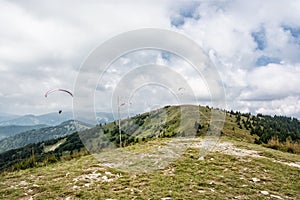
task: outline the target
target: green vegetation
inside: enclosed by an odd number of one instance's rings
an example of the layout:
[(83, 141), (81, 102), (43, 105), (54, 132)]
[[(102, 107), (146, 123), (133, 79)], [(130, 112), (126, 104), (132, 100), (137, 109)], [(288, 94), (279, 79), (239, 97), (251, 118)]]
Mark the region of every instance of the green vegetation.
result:
[(268, 147), (288, 152), (300, 154), (300, 121), (295, 118), (280, 116), (274, 116), (274, 117), (267, 115), (258, 114), (254, 116), (249, 113), (247, 114), (242, 114), (239, 112), (234, 113), (229, 113), (236, 117), (236, 122), (240, 129), (245, 129), (250, 132), (250, 136), (251, 135), (259, 136), (255, 138), (254, 143), (258, 144), (262, 144)]
[(45, 147), (50, 146), (57, 143), (62, 140), (62, 138), (56, 139), (51, 140), (46, 142), (42, 142), (34, 144), (30, 144), (24, 147), (7, 151), (0, 154), (0, 171), (9, 170), (9, 171), (14, 170), (30, 168), (35, 167), (39, 167), (43, 166), (62, 160), (64, 160), (81, 155), (88, 154), (84, 147), (79, 137), (77, 132), (74, 133), (64, 138), (65, 142), (61, 144), (56, 148), (52, 151), (45, 151)]
[[(169, 197), (175, 199), (277, 199), (273, 196), (284, 199), (300, 199), (299, 186), (300, 182), (299, 177), (300, 169), (277, 162), (272, 162), (269, 157), (241, 156), (233, 155), (223, 152), (213, 152), (206, 156), (204, 160), (198, 160), (199, 149), (191, 147), (175, 161), (163, 169), (156, 170), (151, 173), (129, 173), (106, 167), (100, 163), (91, 155), (84, 156), (67, 161), (56, 163), (43, 167), (3, 173), (0, 179), (0, 198), (5, 199), (33, 198), (36, 199), (89, 199), (159, 199)], [(285, 153), (255, 145), (248, 147), (247, 143), (234, 141), (235, 146), (246, 146), (250, 149), (257, 147), (262, 151), (272, 151), (274, 157), (285, 157), (287, 162), (293, 162), (288, 157), (293, 154)], [(145, 152), (149, 144), (153, 145), (160, 142), (161, 138), (138, 146), (137, 144), (136, 151)], [(300, 159), (299, 155), (293, 155), (294, 159)], [(221, 143), (230, 141), (228, 139), (220, 141)], [(165, 139), (166, 142), (171, 139)]]
[[(64, 122), (57, 126), (54, 126), (37, 129), (29, 130), (10, 137), (0, 140), (0, 152), (9, 151), (7, 150), (23, 147), (29, 144), (37, 143), (61, 137), (72, 134), (76, 131), (79, 126), (81, 130), (82, 130), (89, 127), (89, 125), (71, 120)], [(73, 123), (77, 123), (78, 126), (74, 126), (76, 125)]]
[[(82, 155), (88, 154), (86, 148), (93, 153), (99, 153), (105, 148), (112, 146), (120, 147), (119, 127), (114, 122), (104, 125), (98, 125), (94, 128), (83, 130), (79, 134), (76, 132), (68, 136), (28, 145), (24, 147), (7, 151), (0, 154), (0, 171), (21, 169), (25, 169), (29, 167), (36, 167)], [(140, 142), (144, 142), (159, 138), (198, 136), (204, 136), (210, 128), (209, 126), (211, 111), (209, 107), (195, 106), (166, 106), (166, 107), (146, 113), (135, 116), (121, 121), (122, 146), (129, 146)], [(226, 112), (226, 116), (222, 132), (222, 136), (226, 136), (240, 141), (244, 141), (252, 143), (261, 144), (266, 147), (297, 154), (300, 154), (300, 121), (294, 118), (274, 116), (275, 117), (259, 114), (255, 117), (249, 113), (232, 112)], [(182, 109), (186, 109), (190, 114), (196, 111), (199, 116), (199, 120), (191, 120), (181, 123), (181, 119)], [(52, 146), (56, 147), (52, 151), (48, 151)], [(193, 127), (193, 130), (189, 130), (185, 127)], [(57, 129), (63, 130), (63, 126)], [(44, 128), (36, 132), (44, 131)], [(34, 161), (31, 157), (34, 156)]]
[[(226, 112), (226, 117), (221, 135), (220, 146), (202, 160), (198, 160), (199, 154), (199, 143), (212, 128), (209, 124), (212, 110), (208, 107), (194, 106), (167, 106), (160, 109), (121, 120), (122, 149), (119, 148), (108, 156), (116, 157), (124, 155), (144, 155), (156, 153), (163, 147), (174, 146), (179, 141), (183, 141), (188, 137), (190, 143), (187, 149), (183, 149), (179, 156), (169, 164), (149, 173), (137, 173), (123, 171), (119, 168), (108, 168), (104, 161), (100, 162), (87, 152), (87, 148), (95, 155), (105, 158), (106, 149), (112, 147), (120, 147), (119, 128), (115, 122), (76, 132), (70, 135), (47, 141), (28, 145), (18, 149), (10, 150), (0, 154), (0, 168), (2, 172), (0, 180), (0, 198), (7, 199), (15, 199), (31, 197), (35, 199), (59, 199), (63, 198), (78, 199), (157, 199), (168, 197), (175, 199), (270, 199), (274, 198), (291, 199), (299, 199), (300, 171), (299, 130), (300, 122), (295, 118), (261, 115), (254, 116), (249, 113), (243, 114), (236, 112)], [(182, 109), (186, 109), (192, 117), (194, 112), (200, 115), (198, 119), (190, 117), (182, 123), (181, 119)], [(154, 164), (146, 159), (143, 165), (145, 169)]]

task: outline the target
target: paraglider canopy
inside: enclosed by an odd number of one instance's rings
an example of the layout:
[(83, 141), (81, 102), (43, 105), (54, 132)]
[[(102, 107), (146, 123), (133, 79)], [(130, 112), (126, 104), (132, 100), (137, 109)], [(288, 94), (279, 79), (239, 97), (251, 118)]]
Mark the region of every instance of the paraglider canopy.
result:
[(69, 91), (65, 89), (53, 89), (51, 90), (50, 90), (45, 93), (45, 96), (47, 99), (48, 95), (49, 95), (54, 92), (58, 91), (65, 92), (72, 96), (73, 98), (73, 94)]
[(182, 87), (180, 87), (179, 89), (178, 87), (178, 91), (186, 90)]
[[(57, 89), (54, 89), (50, 90), (45, 93), (45, 97), (47, 98), (49, 94), (50, 95), (51, 93), (58, 92), (56, 91), (64, 92), (68, 94), (72, 97), (73, 97), (73, 96), (72, 92), (69, 91), (65, 89), (59, 89), (61, 88)], [(61, 114), (62, 112), (62, 110), (59, 110), (58, 113)]]
[(177, 89), (179, 90), (178, 91), (180, 95), (183, 95), (185, 90), (185, 88), (181, 87)]

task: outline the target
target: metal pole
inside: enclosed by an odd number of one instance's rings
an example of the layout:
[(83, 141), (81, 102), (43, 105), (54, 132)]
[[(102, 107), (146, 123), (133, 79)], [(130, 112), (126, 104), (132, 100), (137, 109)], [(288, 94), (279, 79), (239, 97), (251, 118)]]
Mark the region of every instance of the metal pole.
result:
[(118, 97), (118, 116), (119, 120), (118, 121), (119, 131), (120, 143), (120, 147), (122, 147), (122, 143), (121, 130), (121, 124), (120, 109), (120, 104), (119, 95)]

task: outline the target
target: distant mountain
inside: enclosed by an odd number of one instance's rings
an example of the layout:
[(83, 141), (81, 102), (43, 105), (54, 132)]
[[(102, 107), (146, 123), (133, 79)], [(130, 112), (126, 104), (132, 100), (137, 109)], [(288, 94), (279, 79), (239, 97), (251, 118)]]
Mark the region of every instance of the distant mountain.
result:
[(18, 134), (4, 139), (0, 141), (0, 152), (6, 151), (12, 149), (19, 148), (29, 144), (36, 143), (53, 139), (62, 137), (68, 135), (69, 135), (77, 131), (78, 131), (93, 127), (91, 125), (77, 121), (71, 120), (64, 122), (57, 126), (48, 127), (37, 129), (31, 130), (24, 132)]
[(16, 134), (27, 131), (35, 129), (39, 129), (42, 128), (47, 127), (47, 125), (39, 124), (40, 125), (28, 126), (11, 125), (7, 126), (0, 126), (0, 140), (1, 140), (10, 136), (16, 135)]
[(20, 116), (11, 114), (4, 113), (0, 113), (0, 122), (5, 121), (11, 120), (16, 118)]
[[(50, 126), (53, 126), (58, 125), (65, 121), (74, 119), (73, 118), (73, 113), (71, 112), (63, 112), (60, 114), (56, 113), (51, 113), (40, 115), (32, 115), (32, 114), (11, 118), (10, 120), (0, 121), (0, 126), (8, 126), (12, 125), (27, 126), (32, 126), (36, 125), (43, 124)], [(76, 120), (82, 121), (91, 124), (101, 123), (102, 124), (114, 121), (112, 113), (99, 112), (97, 115), (96, 120), (88, 117), (89, 115), (84, 116), (77, 119)]]
[[(77, 118), (74, 119), (91, 124), (95, 124), (94, 125), (98, 124), (102, 124), (109, 123), (115, 120), (112, 113), (104, 112), (98, 112), (94, 115), (89, 114), (91, 113), (82, 113), (80, 114), (82, 115)], [(95, 116), (96, 114), (96, 118)]]
[(18, 125), (23, 126), (31, 126), (41, 124), (51, 125), (49, 126), (57, 125), (65, 121), (72, 119), (72, 112), (64, 112), (60, 114), (56, 113), (50, 113), (36, 116), (31, 114), (22, 116), (9, 120), (0, 122), (0, 126)]
[(97, 115), (96, 120), (98, 124), (102, 124), (111, 122), (115, 121), (115, 120), (112, 113), (101, 112), (97, 112)]

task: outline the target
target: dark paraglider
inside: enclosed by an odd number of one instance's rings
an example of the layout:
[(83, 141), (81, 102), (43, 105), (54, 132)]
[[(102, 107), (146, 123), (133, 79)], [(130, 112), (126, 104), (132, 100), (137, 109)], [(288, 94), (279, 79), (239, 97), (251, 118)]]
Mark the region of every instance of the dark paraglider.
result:
[[(59, 92), (64, 92), (68, 94), (73, 97), (73, 96), (72, 92), (69, 91), (65, 89), (53, 89), (51, 90), (50, 90), (45, 93), (45, 96), (47, 99), (48, 95), (49, 95), (54, 92), (61, 91)], [(62, 112), (62, 110), (59, 110), (58, 113), (61, 114)]]

